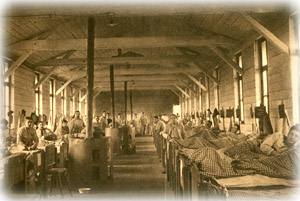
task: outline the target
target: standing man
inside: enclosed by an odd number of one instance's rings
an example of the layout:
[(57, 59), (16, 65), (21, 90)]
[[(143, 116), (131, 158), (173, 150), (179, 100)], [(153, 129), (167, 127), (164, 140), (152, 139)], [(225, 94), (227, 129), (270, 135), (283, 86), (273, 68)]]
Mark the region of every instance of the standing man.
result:
[(165, 125), (163, 121), (159, 119), (159, 117), (158, 116), (154, 116), (154, 119), (153, 134), (155, 146), (156, 146), (159, 157), (161, 157), (161, 141), (162, 141), (160, 137), (161, 131), (162, 133), (165, 129)]
[(31, 118), (29, 117), (27, 117), (25, 121), (25, 125), (18, 130), (17, 139), (17, 144), (22, 146), (22, 149), (25, 150), (34, 150), (36, 149), (39, 142), (38, 135), (37, 137), (36, 131), (33, 127), (33, 122)]
[(82, 133), (80, 132), (84, 129), (85, 125), (84, 122), (80, 117), (80, 113), (79, 111), (75, 111), (74, 117), (70, 122), (69, 126), (70, 134), (75, 134)]
[(106, 111), (104, 110), (102, 113), (102, 114), (100, 118), (100, 128), (104, 133), (105, 131), (105, 129), (107, 125), (107, 121), (106, 117), (107, 119), (106, 115)]
[(170, 119), (167, 126), (166, 133), (167, 133), (169, 137), (177, 139), (183, 139), (185, 138), (185, 134), (184, 130), (183, 125), (178, 122), (177, 117), (175, 114), (171, 114)]
[(140, 118), (141, 130), (141, 135), (144, 136), (145, 134), (147, 124), (147, 120), (143, 111), (142, 114)]

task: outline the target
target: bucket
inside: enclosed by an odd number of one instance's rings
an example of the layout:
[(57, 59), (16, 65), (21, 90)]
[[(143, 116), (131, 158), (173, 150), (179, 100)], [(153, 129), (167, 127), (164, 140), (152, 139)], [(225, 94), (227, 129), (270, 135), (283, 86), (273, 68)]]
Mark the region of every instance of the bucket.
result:
[(119, 129), (117, 128), (105, 128), (105, 136), (110, 137), (111, 139), (111, 143), (112, 153), (116, 153), (119, 154), (120, 152), (120, 144)]

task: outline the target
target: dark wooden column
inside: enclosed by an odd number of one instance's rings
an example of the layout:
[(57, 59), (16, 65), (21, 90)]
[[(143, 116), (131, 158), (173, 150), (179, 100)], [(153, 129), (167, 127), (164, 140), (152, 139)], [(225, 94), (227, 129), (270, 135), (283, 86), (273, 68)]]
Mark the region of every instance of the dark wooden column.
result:
[(110, 65), (110, 81), (111, 97), (111, 102), (112, 118), (113, 128), (115, 128), (115, 106), (114, 91), (114, 66), (112, 65)]
[(124, 111), (125, 115), (125, 125), (127, 125), (127, 81), (125, 81), (124, 84), (124, 97), (125, 101), (124, 99), (125, 109), (124, 107), (125, 113)]
[(131, 116), (131, 120), (133, 120), (133, 112), (132, 99), (132, 90), (130, 90), (130, 95), (129, 93), (130, 97), (130, 110)]
[(89, 17), (88, 20), (88, 30), (87, 49), (87, 138), (91, 138), (93, 135), (92, 131), (93, 123), (93, 98), (94, 78), (94, 39), (95, 33), (94, 35), (95, 29), (95, 20), (93, 17)]

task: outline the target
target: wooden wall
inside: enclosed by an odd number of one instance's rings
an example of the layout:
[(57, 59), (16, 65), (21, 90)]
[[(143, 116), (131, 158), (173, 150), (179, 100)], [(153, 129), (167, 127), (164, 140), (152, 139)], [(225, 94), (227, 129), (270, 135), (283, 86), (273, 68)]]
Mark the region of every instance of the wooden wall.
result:
[[(162, 90), (156, 91), (149, 90), (145, 91), (133, 91), (132, 95), (133, 103), (133, 112), (138, 113), (145, 112), (145, 114), (150, 116), (153, 115), (164, 114), (164, 113), (168, 114), (172, 113), (173, 108), (173, 104), (178, 104), (178, 97), (170, 91), (166, 90)], [(110, 92), (102, 92), (97, 96), (95, 104), (95, 114), (101, 115), (103, 110), (111, 113), (111, 103)], [(124, 91), (116, 91), (115, 94), (115, 109), (116, 113), (124, 113)], [(127, 103), (128, 103), (127, 109), (128, 109), (127, 113), (130, 114), (129, 93), (128, 91), (128, 99)]]
[[(270, 117), (274, 131), (278, 131), (280, 121), (278, 111), (278, 106), (283, 101), (288, 112), (289, 118), (292, 119), (292, 101), (289, 60), (289, 55), (281, 51), (267, 40), (268, 66), (268, 75), (269, 95)], [(257, 93), (255, 63), (255, 39), (249, 45), (249, 46), (241, 50), (243, 62), (243, 67), (245, 70), (243, 77), (244, 108), (245, 123), (241, 125), (242, 131), (246, 133), (251, 132), (253, 120), (251, 119), (250, 112), (250, 107), (261, 104), (257, 100)], [(228, 109), (230, 107), (237, 107), (235, 99), (236, 94), (235, 90), (234, 81), (235, 81), (234, 76), (233, 69), (225, 64), (220, 67), (220, 76), (219, 101), (220, 108)], [(280, 38), (284, 43), (288, 44), (289, 26), (288, 27), (288, 20), (285, 25), (280, 27), (276, 30), (272, 30), (276, 36)], [(209, 96), (210, 103), (209, 103), (211, 111), (216, 107), (215, 100), (214, 86), (212, 81), (209, 81)], [(206, 110), (206, 92), (202, 92), (202, 109)], [(193, 108), (193, 111), (200, 111), (200, 108)], [(229, 121), (226, 121), (226, 127), (228, 128)]]

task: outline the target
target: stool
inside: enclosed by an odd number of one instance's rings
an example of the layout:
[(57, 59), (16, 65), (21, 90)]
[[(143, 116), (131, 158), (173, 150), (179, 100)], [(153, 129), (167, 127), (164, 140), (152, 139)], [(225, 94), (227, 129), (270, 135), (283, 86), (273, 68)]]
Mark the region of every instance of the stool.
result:
[(54, 184), (59, 188), (60, 192), (60, 193), (63, 197), (63, 182), (64, 180), (67, 185), (67, 187), (71, 196), (72, 196), (72, 193), (70, 185), (69, 177), (68, 173), (67, 168), (52, 168), (49, 170), (49, 174), (53, 175), (52, 176), (51, 180), (50, 193), (52, 193), (52, 191)]

